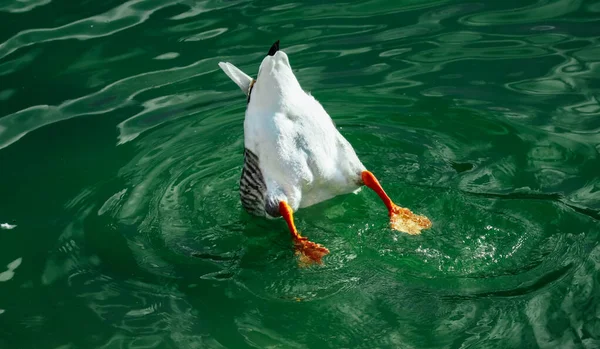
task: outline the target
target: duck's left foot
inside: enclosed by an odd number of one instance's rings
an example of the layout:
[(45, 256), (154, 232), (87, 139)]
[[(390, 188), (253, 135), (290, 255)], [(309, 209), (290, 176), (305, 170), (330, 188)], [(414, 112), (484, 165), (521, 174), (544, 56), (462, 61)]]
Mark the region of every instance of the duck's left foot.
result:
[(417, 235), (421, 233), (421, 230), (430, 228), (432, 224), (430, 220), (426, 217), (421, 215), (416, 215), (409, 209), (400, 207), (394, 204), (393, 205), (389, 212), (390, 218), (391, 227), (396, 230), (407, 233), (411, 235)]
[(307, 266), (313, 264), (323, 264), (322, 259), (325, 255), (329, 254), (329, 250), (325, 247), (321, 245), (308, 240), (306, 237), (299, 236), (295, 240), (295, 247), (296, 251), (295, 254), (299, 256), (299, 261), (301, 266)]
[(300, 266), (308, 266), (314, 264), (323, 264), (322, 257), (328, 254), (329, 250), (322, 245), (309, 241), (308, 238), (301, 236), (297, 230), (294, 223), (292, 209), (285, 201), (281, 201), (279, 207), (280, 213), (287, 223), (295, 245), (296, 255), (299, 255), (299, 262)]

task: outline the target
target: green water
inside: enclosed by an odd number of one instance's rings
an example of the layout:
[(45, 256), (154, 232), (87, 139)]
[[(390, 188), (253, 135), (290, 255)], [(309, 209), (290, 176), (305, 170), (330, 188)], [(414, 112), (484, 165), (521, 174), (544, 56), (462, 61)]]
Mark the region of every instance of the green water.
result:
[[(0, 348), (600, 348), (600, 2), (575, 0), (503, 1), (420, 1), (283, 2), (134, 0), (128, 1), (7, 0), (0, 3), (0, 223), (16, 224), (15, 229), (0, 229)], [(399, 204), (431, 218), (434, 227), (415, 237), (389, 230), (385, 207), (371, 190), (340, 197), (297, 212), (296, 221), (300, 231), (331, 250), (322, 268), (298, 269), (285, 223), (254, 218), (243, 212), (237, 191), (243, 158), (244, 95), (216, 65), (228, 60), (254, 76), (270, 45), (279, 38), (303, 87), (320, 100), (364, 163), (379, 178), (387, 192)]]

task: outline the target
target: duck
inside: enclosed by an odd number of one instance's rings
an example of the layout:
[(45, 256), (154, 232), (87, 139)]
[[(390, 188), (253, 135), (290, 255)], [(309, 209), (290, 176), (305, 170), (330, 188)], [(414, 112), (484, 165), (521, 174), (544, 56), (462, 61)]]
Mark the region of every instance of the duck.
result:
[(218, 66), (246, 95), (246, 108), (243, 126), (244, 144), (244, 160), (239, 183), (240, 200), (245, 211), (254, 216), (285, 220), (294, 245), (295, 253), (303, 264), (323, 264), (322, 258), (330, 253), (328, 249), (300, 234), (294, 223), (294, 216), (299, 209), (311, 206), (341, 195), (356, 193), (365, 186), (374, 191), (386, 207), (392, 229), (412, 235), (420, 234), (422, 230), (430, 228), (432, 224), (429, 218), (414, 213), (410, 210), (396, 205), (386, 193), (373, 173), (362, 163), (353, 147), (338, 130), (333, 120), (318, 100), (302, 88), (292, 69), (288, 55), (280, 47), (280, 41), (276, 40), (260, 64), (256, 78), (251, 77), (229, 62), (219, 62)]

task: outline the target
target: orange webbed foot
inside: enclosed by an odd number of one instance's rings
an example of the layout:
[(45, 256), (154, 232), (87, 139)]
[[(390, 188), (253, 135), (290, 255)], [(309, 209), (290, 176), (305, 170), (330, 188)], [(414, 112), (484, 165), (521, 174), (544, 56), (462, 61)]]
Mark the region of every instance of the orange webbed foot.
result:
[(323, 264), (322, 257), (328, 254), (329, 250), (322, 245), (309, 241), (308, 238), (301, 236), (296, 229), (293, 219), (293, 213), (292, 208), (284, 201), (280, 201), (279, 208), (280, 213), (287, 223), (295, 245), (296, 255), (299, 255), (300, 266), (308, 266), (312, 264)]
[(329, 254), (329, 250), (325, 247), (317, 243), (311, 242), (305, 237), (299, 236), (295, 241), (295, 254), (299, 256), (299, 261), (301, 266), (308, 266), (314, 264), (323, 264), (322, 259), (325, 255)]
[(388, 209), (390, 218), (391, 227), (396, 230), (407, 233), (411, 235), (417, 235), (421, 233), (421, 230), (430, 228), (432, 224), (430, 220), (425, 216), (417, 215), (408, 209), (400, 207), (393, 203), (389, 197), (385, 192), (376, 177), (370, 172), (366, 170), (362, 172), (362, 180), (364, 184), (376, 192)]
[(394, 204), (393, 205), (389, 212), (391, 228), (395, 230), (410, 234), (411, 235), (417, 235), (421, 233), (421, 230), (430, 228), (432, 224), (430, 220), (426, 217), (421, 215), (416, 215), (409, 209), (400, 207)]

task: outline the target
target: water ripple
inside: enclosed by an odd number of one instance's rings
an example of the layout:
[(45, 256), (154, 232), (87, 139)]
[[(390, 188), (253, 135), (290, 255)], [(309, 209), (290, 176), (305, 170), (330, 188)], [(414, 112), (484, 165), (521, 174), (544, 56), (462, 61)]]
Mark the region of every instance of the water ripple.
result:
[(0, 6), (0, 11), (3, 11), (11, 13), (21, 13), (33, 10), (35, 8), (49, 4), (52, 0), (27, 0), (23, 1), (19, 1), (6, 3)]
[(111, 35), (144, 22), (156, 11), (160, 9), (178, 3), (174, 1), (131, 0), (103, 14), (76, 21), (60, 27), (48, 29), (33, 29), (20, 32), (0, 45), (0, 60), (17, 50), (27, 46), (58, 40), (65, 40), (69, 39), (86, 40)]
[(573, 12), (580, 8), (584, 1), (582, 0), (539, 0), (534, 4), (519, 8), (513, 8), (505, 10), (495, 11), (489, 11), (485, 13), (472, 15), (464, 17), (461, 22), (468, 25), (479, 26), (485, 26), (505, 24), (535, 23), (554, 18), (557, 18)]
[(208, 58), (184, 67), (179, 67), (157, 71), (144, 73), (117, 81), (92, 94), (73, 100), (66, 101), (58, 106), (43, 105), (30, 107), (24, 110), (6, 116), (0, 119), (0, 149), (10, 145), (30, 132), (46, 125), (81, 116), (104, 114), (117, 109), (125, 107), (134, 103), (135, 97), (146, 91), (204, 75), (216, 71), (219, 59)]

